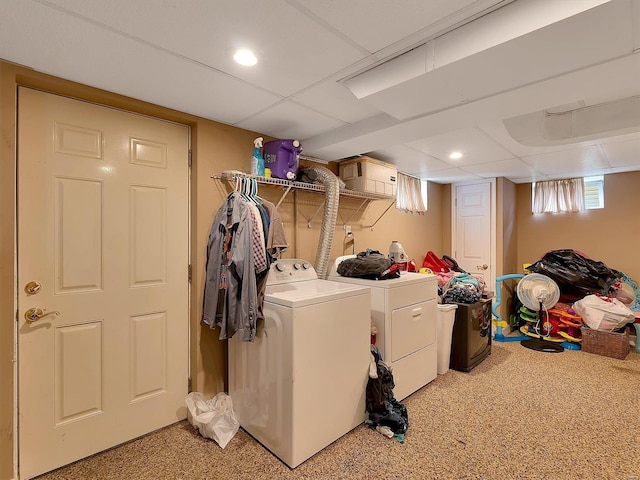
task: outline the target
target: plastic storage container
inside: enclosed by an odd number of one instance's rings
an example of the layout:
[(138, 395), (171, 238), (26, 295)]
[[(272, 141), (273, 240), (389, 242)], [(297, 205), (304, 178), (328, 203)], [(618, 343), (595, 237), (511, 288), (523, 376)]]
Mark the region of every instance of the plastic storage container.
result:
[(457, 304), (437, 304), (437, 373), (441, 375), (447, 373), (449, 369), (452, 341), (452, 334), (455, 321), (455, 314), (458, 307)]
[(340, 178), (344, 181), (347, 188), (360, 192), (377, 194), (389, 196), (395, 196), (397, 183), (397, 166), (368, 157), (363, 156), (355, 159), (343, 161), (339, 162), (339, 172)]
[(298, 140), (285, 139), (267, 142), (264, 144), (263, 151), (265, 166), (271, 170), (272, 177), (290, 180), (295, 180), (298, 172), (299, 164), (299, 156), (302, 150), (302, 146)]

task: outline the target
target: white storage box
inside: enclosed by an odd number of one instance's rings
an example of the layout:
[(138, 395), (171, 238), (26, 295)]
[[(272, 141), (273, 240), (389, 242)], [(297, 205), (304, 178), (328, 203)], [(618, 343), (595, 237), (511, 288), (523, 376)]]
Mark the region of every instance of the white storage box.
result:
[(339, 163), (339, 173), (340, 177), (345, 183), (347, 188), (358, 192), (371, 193), (390, 196), (396, 196), (397, 176), (397, 166), (365, 156), (361, 157), (344, 161)]

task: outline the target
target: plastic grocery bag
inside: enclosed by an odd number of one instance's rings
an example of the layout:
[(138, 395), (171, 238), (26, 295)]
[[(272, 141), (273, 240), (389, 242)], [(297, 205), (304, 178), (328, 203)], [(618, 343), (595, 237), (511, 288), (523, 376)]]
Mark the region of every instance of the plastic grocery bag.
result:
[(629, 322), (633, 322), (635, 318), (633, 312), (621, 302), (615, 298), (603, 298), (597, 295), (589, 295), (573, 304), (573, 308), (576, 313), (581, 316), (584, 323), (592, 329), (607, 331), (615, 330), (622, 327)]
[(193, 392), (188, 394), (185, 400), (188, 408), (188, 420), (193, 426), (198, 428), (201, 435), (207, 438), (215, 440), (223, 450), (239, 429), (239, 421), (237, 415), (233, 409), (232, 398), (223, 392), (219, 393), (213, 398), (206, 400), (204, 394), (197, 392)]

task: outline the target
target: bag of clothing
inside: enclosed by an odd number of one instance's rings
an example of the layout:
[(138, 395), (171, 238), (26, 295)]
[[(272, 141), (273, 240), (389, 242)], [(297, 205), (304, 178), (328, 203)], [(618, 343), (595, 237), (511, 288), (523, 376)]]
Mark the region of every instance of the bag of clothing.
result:
[(379, 280), (394, 278), (398, 278), (400, 275), (399, 265), (376, 250), (367, 249), (366, 251), (358, 253), (355, 258), (344, 259), (337, 267), (337, 273), (342, 276)]
[(543, 274), (553, 279), (558, 285), (562, 295), (561, 300), (570, 301), (580, 299), (590, 294), (608, 295), (612, 286), (620, 276), (620, 272), (610, 268), (602, 262), (592, 260), (571, 249), (549, 251), (542, 258), (527, 268), (528, 271)]

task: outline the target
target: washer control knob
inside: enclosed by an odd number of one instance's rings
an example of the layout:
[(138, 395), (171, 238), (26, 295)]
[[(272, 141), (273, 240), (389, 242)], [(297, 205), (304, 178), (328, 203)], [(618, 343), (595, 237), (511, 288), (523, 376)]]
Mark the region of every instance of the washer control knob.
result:
[(276, 270), (279, 272), (284, 272), (286, 270), (286, 266), (284, 264), (280, 263), (276, 263), (275, 266)]
[(302, 265), (303, 269), (305, 270), (309, 269), (311, 265), (307, 262), (304, 262)]
[(293, 264), (295, 270), (300, 270), (302, 268), (302, 264), (298, 262), (295, 262), (294, 265)]

